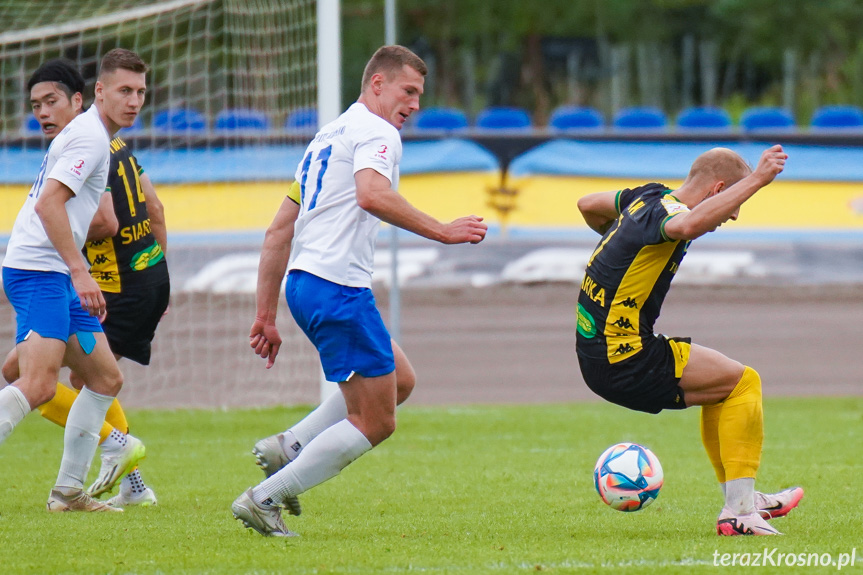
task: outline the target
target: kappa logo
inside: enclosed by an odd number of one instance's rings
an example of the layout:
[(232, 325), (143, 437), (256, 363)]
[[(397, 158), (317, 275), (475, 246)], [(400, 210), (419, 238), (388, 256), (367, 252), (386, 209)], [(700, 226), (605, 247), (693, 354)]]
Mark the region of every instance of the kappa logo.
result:
[(624, 344), (620, 344), (617, 349), (612, 355), (620, 355), (634, 351), (634, 348), (628, 343)]
[(621, 305), (628, 308), (638, 308), (638, 304), (636, 300), (631, 297), (628, 297), (619, 304)]
[(620, 318), (611, 324), (624, 329), (632, 329), (633, 326), (629, 319), (624, 317), (620, 317)]

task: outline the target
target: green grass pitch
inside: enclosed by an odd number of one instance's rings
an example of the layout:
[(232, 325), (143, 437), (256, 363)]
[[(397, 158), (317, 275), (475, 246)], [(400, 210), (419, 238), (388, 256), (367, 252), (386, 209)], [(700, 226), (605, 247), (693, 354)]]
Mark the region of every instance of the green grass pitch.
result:
[[(756, 573), (837, 572), (837, 566), (798, 568), (770, 564), (790, 554), (837, 558), (855, 549), (856, 563), (841, 572), (863, 573), (863, 487), (863, 398), (771, 399), (765, 402), (766, 438), (758, 487), (771, 491), (800, 483), (807, 491), (799, 509), (773, 523), (785, 537), (719, 538), (713, 530), (722, 499), (698, 436), (698, 410), (649, 416), (602, 403), (528, 406), (403, 407), (396, 435), (333, 479), (303, 496), (304, 515), (286, 520), (302, 537), (285, 540), (261, 537), (233, 520), (228, 506), (241, 491), (263, 478), (250, 452), (255, 440), (285, 428), (306, 413), (306, 408), (229, 411), (140, 411), (129, 414), (134, 433), (145, 441), (149, 451), (141, 471), (160, 497), (158, 507), (128, 509), (124, 514), (49, 514), (43, 509), (58, 468), (62, 446), (61, 430), (32, 413), (0, 449), (0, 574), (168, 574), (467, 573), (635, 573), (724, 572), (713, 562), (738, 554), (737, 561), (755, 561), (753, 554), (767, 555), (769, 565)], [(665, 484), (656, 502), (638, 513), (621, 513), (606, 507), (596, 495), (591, 477), (595, 460), (606, 447), (622, 440), (648, 445), (664, 464)]]

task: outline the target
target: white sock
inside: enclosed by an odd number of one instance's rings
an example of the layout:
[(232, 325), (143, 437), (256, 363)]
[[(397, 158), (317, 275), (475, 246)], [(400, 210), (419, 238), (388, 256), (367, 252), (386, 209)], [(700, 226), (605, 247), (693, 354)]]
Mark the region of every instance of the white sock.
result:
[(105, 451), (118, 451), (126, 445), (126, 435), (115, 428), (114, 428), (106, 439), (102, 443), (100, 447)]
[(725, 482), (725, 506), (736, 515), (747, 515), (755, 512), (754, 493), (755, 478), (740, 478)]
[(314, 410), (303, 419), (285, 432), (282, 442), (283, 449), (290, 459), (294, 459), (300, 451), (322, 432), (347, 417), (347, 408), (343, 394), (340, 390), (333, 393), (327, 398)]
[(99, 441), (99, 432), (108, 409), (115, 398), (111, 396), (99, 394), (89, 390), (85, 385), (74, 401), (68, 415), (64, 436), (64, 450), (56, 486), (72, 489), (82, 489), (84, 481), (88, 472)]
[(122, 478), (120, 488), (121, 492), (128, 495), (132, 494), (137, 495), (145, 492), (147, 488), (141, 475), (139, 470), (136, 469)]
[(22, 391), (17, 387), (13, 385), (9, 385), (0, 390), (0, 446), (17, 425), (31, 410), (28, 400)]
[(278, 472), (253, 489), (253, 498), (256, 503), (265, 503), (267, 499), (279, 503), (288, 497), (295, 496), (337, 475), (350, 463), (372, 448), (370, 442), (355, 426), (345, 419), (331, 426), (311, 441), (297, 458)]

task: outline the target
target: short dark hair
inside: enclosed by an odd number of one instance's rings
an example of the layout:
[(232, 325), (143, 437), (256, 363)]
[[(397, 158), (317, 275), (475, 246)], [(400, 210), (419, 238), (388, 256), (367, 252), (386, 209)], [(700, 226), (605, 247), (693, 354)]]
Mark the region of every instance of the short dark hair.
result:
[(135, 73), (145, 74), (149, 71), (149, 67), (135, 52), (122, 48), (114, 48), (104, 55), (101, 61), (99, 74), (99, 78), (108, 73), (111, 73), (119, 69), (128, 70)]
[(405, 65), (409, 66), (424, 76), (428, 73), (428, 68), (422, 59), (409, 49), (403, 46), (397, 45), (392, 45), (379, 48), (370, 59), (365, 68), (362, 79), (361, 90), (365, 90), (368, 86), (373, 75), (377, 73), (383, 73), (389, 78), (394, 74), (401, 71)]
[(82, 75), (74, 63), (67, 59), (63, 58), (57, 58), (45, 62), (33, 73), (28, 82), (27, 87), (29, 92), (37, 84), (44, 82), (52, 82), (59, 85), (64, 92), (70, 99), (76, 93), (83, 93), (85, 82)]

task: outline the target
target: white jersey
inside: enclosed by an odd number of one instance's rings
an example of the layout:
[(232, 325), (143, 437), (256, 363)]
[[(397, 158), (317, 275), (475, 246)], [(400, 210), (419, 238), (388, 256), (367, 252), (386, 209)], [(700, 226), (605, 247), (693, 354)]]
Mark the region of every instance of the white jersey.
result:
[(101, 196), (105, 191), (109, 172), (110, 152), (110, 138), (94, 104), (87, 112), (79, 115), (62, 130), (51, 143), (44, 159), (38, 176), (17, 216), (8, 244), (3, 266), (18, 269), (59, 272), (69, 274), (69, 268), (58, 253), (47, 235), (40, 219), (35, 210), (36, 203), (48, 179), (54, 179), (67, 186), (76, 195), (65, 204), (75, 242), (79, 250), (83, 247), (90, 224), (97, 210)]
[(402, 153), (402, 144), (397, 128), (373, 113), (360, 103), (355, 103), (337, 119), (323, 127), (308, 146), (295, 176), (300, 185), (301, 195), (300, 210), (296, 225), (288, 269), (301, 269), (337, 284), (353, 287), (371, 287), (375, 246), (380, 222), (378, 218), (360, 208), (357, 202), (354, 174), (363, 169), (371, 168), (387, 178), (394, 190), (398, 188), (399, 164)]

